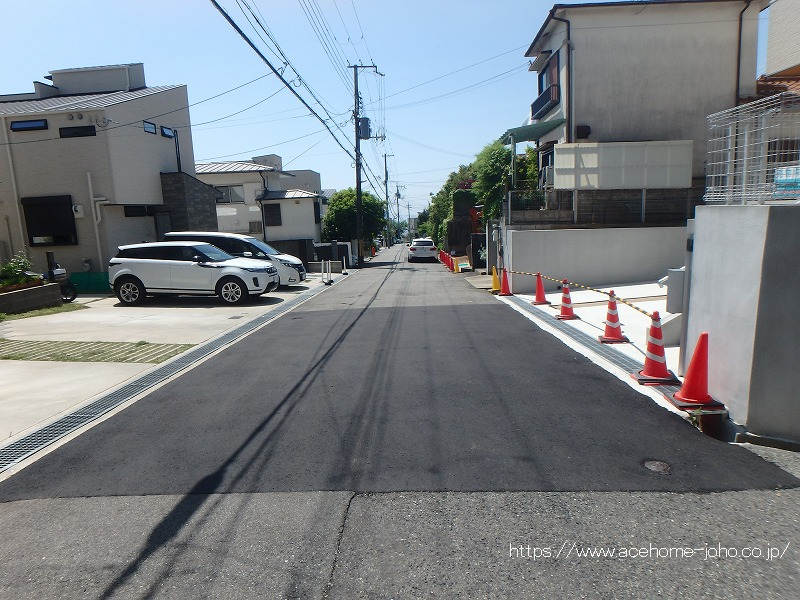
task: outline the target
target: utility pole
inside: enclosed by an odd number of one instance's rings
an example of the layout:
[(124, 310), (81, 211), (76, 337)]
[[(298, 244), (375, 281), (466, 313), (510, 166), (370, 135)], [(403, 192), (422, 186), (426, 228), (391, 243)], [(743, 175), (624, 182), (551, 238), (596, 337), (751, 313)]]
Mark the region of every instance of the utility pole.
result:
[(400, 225), (400, 212), (399, 201), (401, 196), (400, 194), (399, 187), (399, 183), (396, 188), (396, 192), (395, 197), (396, 197), (397, 215), (397, 230), (399, 233)]
[(360, 104), (360, 98), (358, 88), (358, 71), (363, 68), (374, 69), (377, 74), (382, 75), (377, 69), (376, 65), (358, 65), (348, 65), (348, 68), (353, 68), (354, 88), (354, 107), (353, 111), (355, 138), (355, 159), (356, 181), (356, 233), (358, 249), (357, 256), (357, 264), (360, 269), (363, 265), (363, 250), (362, 246), (363, 228), (362, 189), (361, 168), (362, 170), (362, 158), (360, 146), (361, 139), (370, 139), (369, 131), (364, 131), (359, 114)]
[(407, 222), (408, 226), (407, 229), (407, 233), (409, 241), (410, 241), (414, 238), (411, 237), (410, 222), (411, 216), (410, 218), (411, 203), (407, 203), (407, 215), (408, 213)]
[(384, 179), (386, 210), (386, 226), (385, 231), (387, 247), (390, 243), (389, 236), (389, 222), (390, 218), (389, 209), (389, 203), (388, 180), (388, 169), (387, 156), (388, 156), (385, 152), (384, 155), (385, 177)]

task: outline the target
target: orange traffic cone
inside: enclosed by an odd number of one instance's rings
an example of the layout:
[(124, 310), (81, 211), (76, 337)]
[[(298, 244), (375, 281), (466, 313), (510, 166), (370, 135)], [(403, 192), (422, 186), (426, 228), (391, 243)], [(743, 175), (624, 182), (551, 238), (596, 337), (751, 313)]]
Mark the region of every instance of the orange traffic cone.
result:
[(565, 278), (562, 282), (562, 299), (560, 309), (560, 314), (556, 315), (556, 318), (560, 320), (570, 320), (579, 319), (579, 317), (574, 314), (572, 306), (568, 284), (568, 282)]
[(680, 380), (672, 372), (667, 369), (662, 336), (660, 317), (659, 312), (655, 311), (652, 315), (652, 319), (646, 346), (644, 368), (640, 372), (630, 374), (638, 383), (646, 385), (673, 384), (680, 384)]
[(708, 332), (702, 332), (695, 347), (682, 387), (672, 397), (673, 403), (685, 410), (692, 410), (698, 408), (718, 408), (724, 405), (712, 399), (708, 393)]
[(622, 331), (618, 316), (617, 305), (613, 289), (611, 290), (609, 296), (606, 321), (605, 322), (605, 330), (604, 335), (597, 337), (601, 343), (625, 343), (630, 342), (628, 338), (622, 334)]
[(491, 294), (498, 294), (500, 291), (500, 283), (495, 266), (492, 266), (492, 281)]
[(503, 268), (501, 289), (499, 295), (500, 296), (509, 296), (513, 295), (510, 290), (508, 279), (507, 272), (505, 268)]
[(546, 300), (541, 274), (542, 273), (537, 272), (536, 277), (536, 294), (535, 299), (531, 304), (536, 305), (550, 304), (550, 302)]

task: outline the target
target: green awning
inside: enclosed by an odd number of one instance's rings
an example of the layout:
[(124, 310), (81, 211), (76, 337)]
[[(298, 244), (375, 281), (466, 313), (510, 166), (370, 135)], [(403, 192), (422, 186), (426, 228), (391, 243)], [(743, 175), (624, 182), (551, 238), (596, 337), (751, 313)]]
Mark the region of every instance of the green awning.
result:
[(510, 144), (512, 136), (515, 143), (534, 141), (566, 122), (564, 118), (557, 118), (515, 128), (509, 129), (501, 136), (500, 141), (504, 144)]

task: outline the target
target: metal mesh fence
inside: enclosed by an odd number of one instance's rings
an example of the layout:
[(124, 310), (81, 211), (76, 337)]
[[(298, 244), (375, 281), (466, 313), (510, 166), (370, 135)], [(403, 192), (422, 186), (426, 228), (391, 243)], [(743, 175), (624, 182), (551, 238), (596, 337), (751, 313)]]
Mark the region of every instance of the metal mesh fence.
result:
[(708, 203), (740, 204), (774, 202), (795, 202), (800, 200), (800, 95), (785, 92), (709, 115), (707, 119), (709, 131), (707, 164), (706, 168), (707, 182), (704, 200)]

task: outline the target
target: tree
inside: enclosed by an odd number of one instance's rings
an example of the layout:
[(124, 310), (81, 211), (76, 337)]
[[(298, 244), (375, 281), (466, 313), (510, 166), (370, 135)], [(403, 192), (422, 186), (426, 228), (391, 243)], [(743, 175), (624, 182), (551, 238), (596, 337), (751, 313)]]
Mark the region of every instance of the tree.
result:
[(475, 176), (475, 181), (472, 188), (479, 202), (484, 206), (483, 211), (484, 219), (494, 219), (499, 217), (504, 195), (509, 183), (509, 175), (511, 160), (511, 150), (498, 141), (486, 145), (477, 156), (472, 165)]
[[(335, 193), (330, 197), (328, 211), (323, 220), (322, 238), (326, 241), (337, 240), (352, 240), (356, 238), (356, 210), (355, 205), (356, 197), (355, 188), (348, 188)], [(381, 233), (385, 225), (384, 208), (384, 202), (368, 192), (362, 192), (363, 240), (368, 243)]]

